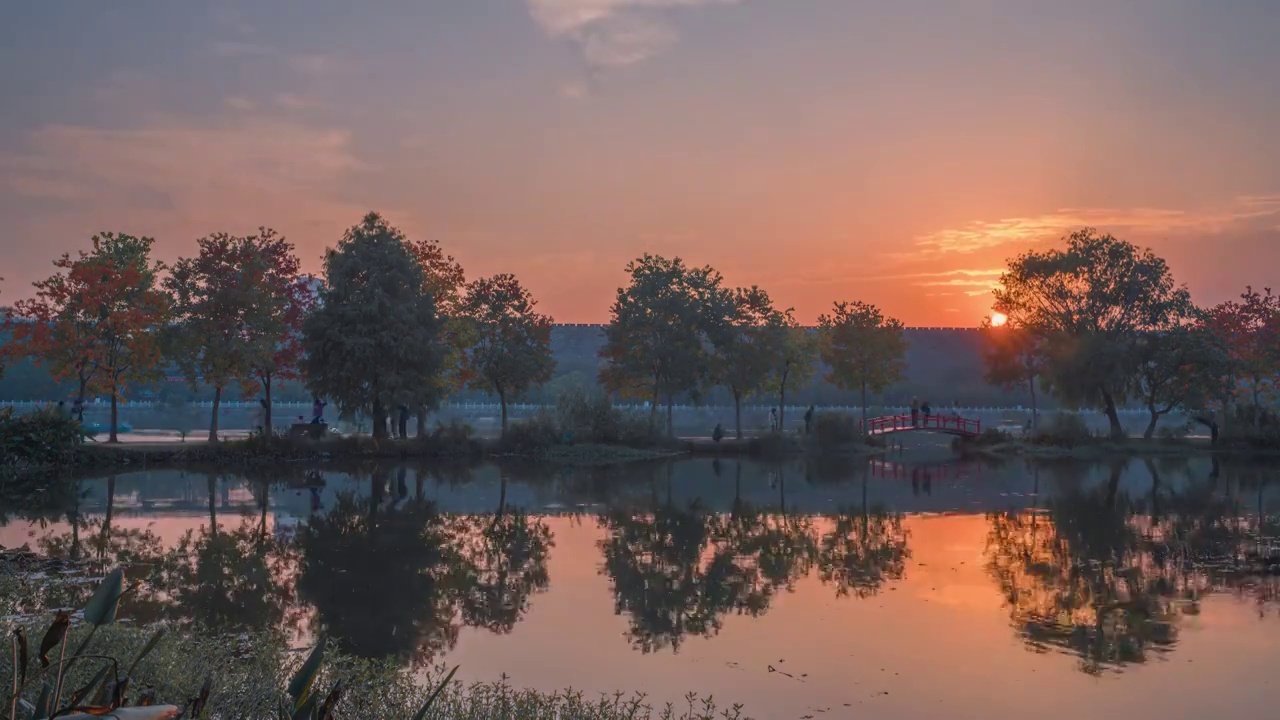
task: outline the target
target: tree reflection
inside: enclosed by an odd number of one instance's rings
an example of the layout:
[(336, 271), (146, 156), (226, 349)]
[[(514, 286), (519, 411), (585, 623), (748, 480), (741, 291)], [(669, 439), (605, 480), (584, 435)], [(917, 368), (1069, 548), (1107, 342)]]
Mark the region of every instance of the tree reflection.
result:
[(206, 474), (209, 519), (207, 526), (187, 531), (170, 551), (163, 555), (152, 581), (166, 590), (171, 598), (165, 613), (176, 620), (193, 622), (214, 631), (232, 631), (274, 629), (282, 625), (293, 599), (287, 548), (277, 544), (266, 530), (266, 488), (259, 497), (260, 517), (244, 516), (236, 529), (226, 530), (220, 527), (218, 515), (219, 474)]
[(486, 628), (495, 633), (509, 633), (528, 610), (531, 596), (547, 588), (550, 582), (547, 566), (549, 552), (554, 543), (551, 531), (541, 520), (529, 517), (519, 508), (508, 510), (506, 506), (507, 474), (503, 472), (500, 480), (501, 486), (499, 506), (494, 516), (461, 516), (452, 519), (450, 529), (462, 559), (460, 588), (462, 617), (466, 625)]
[(1152, 652), (1167, 653), (1177, 638), (1176, 618), (1197, 594), (1188, 580), (1184, 522), (1175, 499), (1162, 499), (1159, 473), (1152, 473), (1152, 506), (1161, 505), (1162, 522), (1136, 521), (1135, 512), (1143, 507), (1119, 489), (1125, 462), (1112, 462), (1106, 483), (1090, 488), (1071, 486), (1048, 503), (1047, 510), (996, 514), (989, 517), (988, 569), (1006, 597), (1014, 626), (1031, 649), (1041, 652), (1057, 650), (1077, 655), (1082, 670), (1095, 675), (1110, 667), (1145, 661)]
[(732, 611), (759, 613), (765, 604), (757, 570), (750, 563), (741, 563), (731, 547), (714, 536), (714, 518), (698, 501), (680, 508), (668, 498), (647, 514), (616, 510), (598, 518), (608, 537), (600, 543), (604, 558), (603, 571), (610, 579), (615, 598), (615, 612), (628, 614), (631, 623), (627, 634), (633, 645), (647, 653), (667, 648), (677, 651), (687, 635), (712, 636), (721, 628), (722, 616)]
[(314, 516), (298, 533), (299, 564), (298, 597), (316, 608), (315, 631), (325, 631), (347, 652), (362, 658), (387, 658), (421, 665), (456, 644), (457, 628), (453, 623), (454, 612), (447, 590), (453, 578), (445, 524), (433, 503), (414, 499), (384, 507), (387, 470), (375, 468), (371, 477), (371, 497), (359, 500), (353, 493), (339, 493), (331, 510)]
[(867, 473), (865, 468), (862, 475), (862, 502), (860, 507), (841, 509), (833, 520), (833, 529), (823, 535), (819, 544), (817, 562), (821, 583), (835, 585), (838, 597), (854, 596), (864, 598), (874, 595), (886, 581), (898, 580), (904, 577), (906, 562), (910, 557), (909, 532), (903, 527), (901, 514), (893, 513), (881, 505), (869, 506), (867, 494)]

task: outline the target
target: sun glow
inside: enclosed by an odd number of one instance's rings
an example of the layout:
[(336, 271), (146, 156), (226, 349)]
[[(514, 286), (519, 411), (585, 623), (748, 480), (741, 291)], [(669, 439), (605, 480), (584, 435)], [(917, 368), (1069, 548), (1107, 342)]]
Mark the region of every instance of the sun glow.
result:
[(992, 327), (999, 327), (1003, 326), (1008, 322), (1008, 318), (1005, 314), (998, 312), (993, 312), (991, 319), (991, 323)]

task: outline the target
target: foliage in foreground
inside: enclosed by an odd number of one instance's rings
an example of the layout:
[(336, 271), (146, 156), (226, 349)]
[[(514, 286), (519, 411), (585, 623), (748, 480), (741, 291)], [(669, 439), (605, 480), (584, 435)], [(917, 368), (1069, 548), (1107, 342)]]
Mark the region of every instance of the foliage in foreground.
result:
[(276, 635), (199, 638), (189, 633), (121, 626), (115, 623), (120, 599), (127, 594), (122, 570), (114, 570), (103, 581), (78, 617), (83, 621), (73, 628), (70, 614), (60, 611), (49, 628), (27, 621), (8, 631), (12, 652), (0, 654), (0, 678), (11, 679), (1, 691), (0, 719), (82, 718), (107, 716), (139, 720), (182, 717), (257, 718), (274, 716), (304, 720), (411, 718), (418, 720), (634, 719), (706, 720), (740, 718), (740, 707), (717, 713), (714, 702), (688, 695), (683, 710), (670, 705), (654, 710), (639, 696), (612, 695), (594, 701), (571, 691), (550, 694), (512, 688), (505, 681), (465, 686), (453, 680), (457, 667), (447, 672), (440, 665), (422, 678), (387, 661), (362, 660), (334, 653), (322, 640), (304, 658), (289, 651)]
[(70, 461), (82, 439), (80, 424), (69, 417), (51, 409), (20, 415), (14, 414), (11, 408), (0, 409), (0, 466), (20, 467), (62, 464)]

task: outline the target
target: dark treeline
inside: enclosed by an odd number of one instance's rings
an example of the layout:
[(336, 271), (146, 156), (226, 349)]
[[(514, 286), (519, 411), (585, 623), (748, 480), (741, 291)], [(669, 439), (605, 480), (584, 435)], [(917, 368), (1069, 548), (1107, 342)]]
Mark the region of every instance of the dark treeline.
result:
[(443, 401), (498, 400), (505, 435), (510, 402), (553, 402), (568, 389), (598, 392), (615, 401), (649, 402), (649, 434), (673, 433), (672, 408), (683, 403), (735, 406), (737, 434), (742, 435), (741, 406), (753, 402), (778, 407), (777, 430), (786, 428), (788, 405), (860, 405), (895, 405), (1031, 405), (1060, 405), (1103, 412), (1116, 436), (1123, 435), (1118, 409), (1139, 406), (1151, 414), (1147, 435), (1176, 410), (1219, 432), (1224, 424), (1264, 433), (1274, 429), (1273, 395), (1280, 370), (1280, 298), (1248, 288), (1239, 301), (1199, 309), (1160, 258), (1131, 244), (1087, 229), (1065, 238), (1065, 247), (1014, 257), (996, 287), (993, 319), (979, 332), (911, 331), (867, 302), (836, 300), (814, 328), (803, 327), (761, 287), (729, 287), (715, 268), (647, 254), (630, 263), (603, 328), (556, 328), (526, 288), (510, 273), (467, 281), (463, 268), (436, 243), (412, 240), (372, 212), (325, 253), (323, 278), (303, 275), (292, 245), (268, 228), (242, 237), (219, 233), (197, 240), (195, 254), (168, 266), (151, 259), (152, 239), (107, 232), (94, 237), (92, 250), (57, 259), (55, 275), (35, 283), (36, 297), (17, 302), (7, 314), (0, 366), (7, 374), (0, 397), (110, 398), (114, 440), (119, 397), (151, 397), (167, 403), (212, 399), (210, 440), (217, 440), (218, 404), (238, 397), (264, 400), (264, 427), (271, 427), (271, 400), (324, 398), (344, 416), (371, 418), (375, 437), (390, 434), (389, 419), (414, 416), (421, 435), (429, 412)]

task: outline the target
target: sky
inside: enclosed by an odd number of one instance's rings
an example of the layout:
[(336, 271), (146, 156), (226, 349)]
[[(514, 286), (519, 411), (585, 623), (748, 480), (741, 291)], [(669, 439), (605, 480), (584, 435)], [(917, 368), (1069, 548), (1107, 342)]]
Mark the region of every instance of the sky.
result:
[(196, 2), (43, 0), (5, 5), (0, 39), (0, 303), (24, 297), (58, 254), (87, 248), (94, 231), (109, 230), (152, 236), (164, 262), (192, 253), (200, 236), (272, 226), (295, 243), (306, 270), (320, 271), (320, 256), (369, 210), (379, 211), (413, 238), (434, 238), (474, 276), (514, 272), (558, 322), (603, 322), (628, 261), (650, 251), (717, 267), (734, 286), (758, 285), (807, 323), (837, 300), (869, 301), (911, 326), (975, 326), (989, 312), (991, 286), (1008, 259), (1089, 225), (1157, 251), (1204, 305), (1273, 283), (1280, 256), (1280, 6), (1275, 0), (399, 0), (297, 0)]

